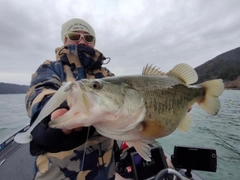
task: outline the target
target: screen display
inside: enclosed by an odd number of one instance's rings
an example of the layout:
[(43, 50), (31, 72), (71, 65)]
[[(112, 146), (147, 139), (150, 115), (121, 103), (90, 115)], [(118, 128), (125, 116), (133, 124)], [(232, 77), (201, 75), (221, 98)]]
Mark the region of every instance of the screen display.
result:
[(191, 169), (196, 170), (211, 171), (215, 172), (216, 170), (216, 158), (217, 160), (216, 150), (212, 149), (197, 148), (191, 147), (175, 147), (174, 152), (174, 166), (178, 168)]
[(143, 180), (151, 177), (156, 175), (158, 173), (163, 169), (167, 168), (167, 165), (165, 157), (163, 151), (161, 147), (155, 147), (151, 149), (152, 157), (152, 161), (146, 161), (136, 152), (131, 153), (132, 163), (133, 161), (134, 167), (133, 165), (134, 175), (136, 180)]

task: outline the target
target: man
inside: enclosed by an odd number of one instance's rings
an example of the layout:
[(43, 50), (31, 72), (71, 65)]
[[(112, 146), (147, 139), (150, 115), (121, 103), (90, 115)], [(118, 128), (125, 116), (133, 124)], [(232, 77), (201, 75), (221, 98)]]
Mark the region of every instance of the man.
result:
[[(53, 129), (48, 126), (48, 122), (64, 114), (69, 108), (66, 101), (50, 115), (43, 120), (32, 132), (33, 138), (30, 144), (30, 150), (31, 154), (37, 156), (36, 161), (36, 171), (35, 180), (50, 179), (54, 180), (63, 179), (87, 179), (91, 180), (98, 179), (107, 180), (114, 179), (115, 173), (114, 148), (114, 141), (98, 134), (93, 127), (80, 127), (76, 129), (69, 130), (63, 129)], [(45, 61), (37, 70), (32, 77), (30, 88), (26, 96), (26, 107), (32, 124), (43, 107), (64, 82), (69, 81), (79, 80), (83, 78), (100, 78), (113, 75), (109, 70), (101, 66), (105, 58), (102, 53), (94, 49), (96, 41), (95, 33), (93, 29), (88, 23), (81, 19), (71, 19), (62, 25), (61, 36), (64, 46), (56, 49), (57, 61)], [(75, 53), (72, 53), (73, 48)]]

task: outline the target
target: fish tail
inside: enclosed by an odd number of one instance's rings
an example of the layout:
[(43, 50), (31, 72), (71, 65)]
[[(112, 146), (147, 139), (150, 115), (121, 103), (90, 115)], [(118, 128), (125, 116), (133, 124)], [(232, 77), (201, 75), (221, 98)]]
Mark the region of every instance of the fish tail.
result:
[(218, 97), (223, 93), (224, 89), (224, 84), (222, 79), (214, 79), (216, 80), (211, 80), (201, 83), (201, 86), (205, 88), (206, 90), (205, 96), (204, 99), (199, 101), (198, 103), (200, 107), (211, 115), (213, 115), (213, 116), (217, 114), (220, 108), (220, 101)]

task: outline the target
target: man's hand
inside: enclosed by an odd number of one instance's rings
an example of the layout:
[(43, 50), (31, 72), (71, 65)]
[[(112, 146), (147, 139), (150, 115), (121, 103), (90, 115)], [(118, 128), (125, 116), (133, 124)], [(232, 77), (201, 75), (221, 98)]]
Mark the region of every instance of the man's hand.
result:
[[(64, 108), (60, 109), (58, 109), (51, 114), (51, 120), (53, 120), (60, 116), (61, 116), (67, 112), (68, 110)], [(81, 131), (82, 129), (82, 127), (81, 127), (74, 129), (70, 130), (66, 129), (62, 129), (63, 132), (68, 135), (69, 134), (74, 130), (75, 131)]]

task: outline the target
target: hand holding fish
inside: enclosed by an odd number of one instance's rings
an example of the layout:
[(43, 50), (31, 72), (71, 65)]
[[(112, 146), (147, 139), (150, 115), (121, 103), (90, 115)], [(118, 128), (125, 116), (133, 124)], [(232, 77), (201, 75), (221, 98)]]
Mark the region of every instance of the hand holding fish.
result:
[[(62, 109), (58, 109), (51, 114), (51, 120), (55, 121), (53, 120), (65, 114), (68, 110), (64, 108), (60, 108)], [(81, 131), (82, 129), (82, 127), (79, 127), (71, 130), (67, 129), (62, 129), (62, 131), (66, 134), (70, 134), (73, 130), (76, 131)]]

